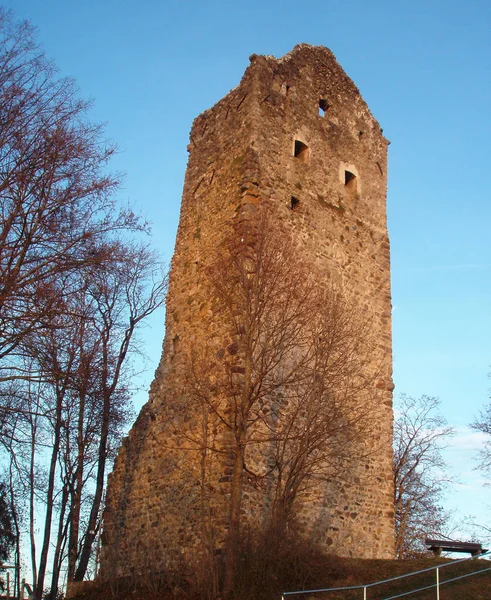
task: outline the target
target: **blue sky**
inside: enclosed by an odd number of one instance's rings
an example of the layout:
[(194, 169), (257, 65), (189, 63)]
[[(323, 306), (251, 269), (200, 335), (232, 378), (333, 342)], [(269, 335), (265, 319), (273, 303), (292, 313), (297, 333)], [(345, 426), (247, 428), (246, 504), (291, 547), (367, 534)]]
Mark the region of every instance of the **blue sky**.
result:
[[(192, 119), (237, 85), (252, 53), (282, 56), (300, 42), (329, 46), (359, 89), (390, 140), (388, 206), (392, 268), (395, 393), (439, 395), (445, 416), (460, 432), (447, 456), (463, 484), (450, 495), (448, 503), (485, 521), (485, 506), (491, 502), (489, 490), (483, 490), (471, 459), (480, 440), (465, 428), (489, 398), (491, 365), (491, 270), (489, 165), (491, 129), (491, 4), (488, 0), (340, 1), (251, 0), (247, 2), (182, 0), (15, 0), (11, 6), (18, 18), (28, 19), (38, 27), (38, 39), (63, 74), (76, 78), (83, 96), (95, 99), (91, 115), (95, 121), (107, 122), (107, 134), (120, 147), (112, 169), (126, 172), (121, 198), (130, 202), (153, 222), (155, 244), (169, 261), (172, 255), (187, 154), (186, 149)], [(142, 385), (147, 387), (159, 358), (163, 332), (163, 314), (158, 314), (144, 333), (151, 366)]]

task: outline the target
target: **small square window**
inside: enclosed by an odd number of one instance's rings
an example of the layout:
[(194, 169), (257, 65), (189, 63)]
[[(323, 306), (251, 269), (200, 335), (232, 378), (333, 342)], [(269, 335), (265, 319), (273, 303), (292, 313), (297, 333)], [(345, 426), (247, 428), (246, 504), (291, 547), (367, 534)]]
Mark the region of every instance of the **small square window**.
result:
[(291, 210), (294, 210), (298, 208), (300, 202), (299, 199), (293, 196), (291, 196), (290, 206)]

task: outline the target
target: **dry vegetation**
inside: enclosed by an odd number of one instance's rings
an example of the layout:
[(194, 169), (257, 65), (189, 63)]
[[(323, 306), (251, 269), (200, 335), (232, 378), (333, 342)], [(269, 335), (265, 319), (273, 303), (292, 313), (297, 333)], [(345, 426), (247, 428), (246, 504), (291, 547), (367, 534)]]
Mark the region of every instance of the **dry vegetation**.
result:
[[(248, 548), (243, 548), (233, 596), (234, 600), (279, 600), (283, 592), (288, 590), (315, 589), (330, 587), (353, 586), (387, 579), (439, 565), (449, 565), (440, 570), (440, 582), (490, 567), (489, 561), (477, 560), (460, 563), (441, 558), (428, 558), (404, 561), (348, 559), (326, 555), (317, 549), (305, 544), (285, 545), (279, 548), (268, 548), (264, 543), (250, 543)], [(115, 598), (132, 598), (136, 600), (202, 600), (206, 597), (190, 571), (187, 576), (183, 575), (179, 578), (154, 573), (145, 578), (127, 578), (102, 585), (90, 584), (84, 593), (77, 596), (76, 600), (97, 600)], [(443, 585), (441, 589), (441, 598), (448, 600), (484, 600), (491, 597), (491, 570), (479, 575)], [(367, 589), (367, 598), (372, 600), (388, 598), (414, 588), (430, 585), (435, 582), (435, 571)], [(363, 590), (354, 590), (349, 592), (290, 595), (286, 598), (316, 600), (360, 600), (363, 596)], [(433, 600), (436, 596), (434, 588), (408, 597), (417, 600)]]

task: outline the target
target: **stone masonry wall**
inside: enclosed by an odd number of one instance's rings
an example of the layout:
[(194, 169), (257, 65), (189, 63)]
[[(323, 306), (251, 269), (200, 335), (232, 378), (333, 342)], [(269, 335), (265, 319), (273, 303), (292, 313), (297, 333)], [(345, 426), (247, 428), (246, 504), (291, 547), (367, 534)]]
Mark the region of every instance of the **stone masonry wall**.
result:
[[(363, 307), (372, 324), (377, 337), (370, 358), (377, 371), (376, 389), (380, 400), (372, 416), (377, 425), (372, 439), (363, 442), (376, 450), (339, 481), (320, 483), (318, 498), (305, 508), (303, 517), (311, 536), (337, 554), (361, 557), (393, 557), (391, 319), (389, 246), (386, 221), (387, 141), (356, 88), (326, 48), (301, 45), (281, 59), (254, 55), (240, 85), (194, 121), (190, 139), (189, 157), (167, 302), (166, 329), (162, 358), (146, 404), (120, 450), (109, 481), (104, 525), (102, 577), (110, 577), (151, 568), (165, 568), (194, 557), (206, 533), (199, 524), (203, 508), (202, 454), (194, 440), (201, 423), (189, 393), (189, 352), (202, 339), (212, 339), (218, 348), (230, 342), (214, 316), (206, 291), (205, 272), (217, 246), (231, 233), (234, 223), (249, 206), (267, 201), (274, 206), (275, 217), (315, 269)], [(218, 454), (209, 460), (206, 486), (207, 510), (213, 517), (214, 544), (219, 548), (226, 534), (228, 486), (226, 459)], [(250, 495), (261, 504), (256, 491)]]

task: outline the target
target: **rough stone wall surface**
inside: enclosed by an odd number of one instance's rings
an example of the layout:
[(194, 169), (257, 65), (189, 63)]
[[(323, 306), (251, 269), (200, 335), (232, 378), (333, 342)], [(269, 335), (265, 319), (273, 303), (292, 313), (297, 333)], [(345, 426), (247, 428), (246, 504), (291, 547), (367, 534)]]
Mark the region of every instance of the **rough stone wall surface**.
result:
[[(215, 320), (205, 293), (204, 273), (215, 248), (227, 236), (240, 209), (267, 199), (274, 207), (274, 215), (300, 246), (311, 265), (361, 305), (372, 320), (377, 340), (373, 347), (373, 361), (379, 371), (377, 385), (380, 401), (376, 411), (377, 432), (365, 443), (378, 449), (340, 481), (329, 483), (304, 516), (313, 537), (337, 554), (371, 558), (393, 557), (391, 314), (389, 246), (386, 219), (387, 141), (357, 89), (327, 48), (301, 45), (282, 58), (253, 55), (241, 83), (211, 109), (199, 116), (193, 124), (175, 253), (172, 262), (166, 314), (166, 330), (162, 358), (150, 390), (149, 398), (119, 452), (108, 486), (101, 576), (122, 575), (151, 565), (161, 569), (193, 555), (204, 534), (199, 525), (203, 495), (200, 481), (201, 453), (192, 442), (192, 433), (200, 425), (187, 393), (186, 351), (204, 337), (219, 340), (226, 335)], [(207, 510), (213, 517), (215, 542), (218, 547), (226, 534), (228, 483), (225, 460), (217, 453), (209, 467), (211, 478), (207, 485)], [(261, 496), (250, 490), (256, 505), (261, 503)], [(299, 141), (308, 148), (295, 157), (302, 147)]]

